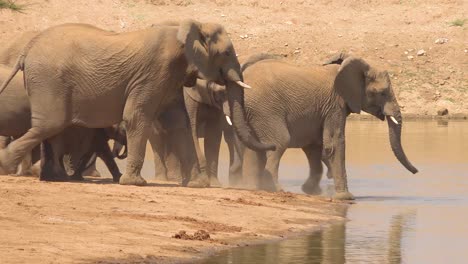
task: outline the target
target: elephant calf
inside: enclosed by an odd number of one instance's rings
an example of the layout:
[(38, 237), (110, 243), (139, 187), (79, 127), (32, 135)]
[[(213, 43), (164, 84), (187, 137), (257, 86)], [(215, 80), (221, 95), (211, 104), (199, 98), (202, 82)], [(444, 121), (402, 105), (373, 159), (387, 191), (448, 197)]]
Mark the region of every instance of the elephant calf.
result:
[[(273, 142), (278, 148), (274, 151), (256, 151), (244, 148), (242, 168), (230, 168), (231, 172), (241, 171), (247, 185), (275, 191), (281, 189), (278, 182), (278, 170), (280, 160), (287, 148), (302, 148), (307, 157), (310, 168), (309, 177), (303, 188), (304, 192), (315, 194), (320, 193), (319, 182), (322, 175), (322, 159), (328, 168), (330, 176), (334, 179), (336, 193), (334, 197), (338, 199), (353, 199), (353, 195), (348, 190), (345, 162), (345, 128), (347, 116), (351, 113), (367, 112), (388, 123), (390, 142), (393, 152), (402, 165), (414, 174), (418, 171), (407, 158), (401, 145), (402, 119), (400, 109), (393, 91), (388, 73), (377, 69), (358, 57), (339, 56), (338, 60), (330, 60), (327, 65), (319, 66), (299, 67), (265, 55), (252, 57), (243, 67), (244, 80), (256, 89), (245, 90), (245, 105), (248, 122), (257, 138), (263, 142)], [(230, 175), (230, 181), (239, 181), (240, 173)]]

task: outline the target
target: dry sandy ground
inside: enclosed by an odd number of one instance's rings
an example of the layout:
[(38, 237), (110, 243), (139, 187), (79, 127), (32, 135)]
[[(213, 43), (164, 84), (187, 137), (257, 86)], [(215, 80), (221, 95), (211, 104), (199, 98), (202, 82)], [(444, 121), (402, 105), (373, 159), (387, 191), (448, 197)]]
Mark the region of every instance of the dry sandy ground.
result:
[[(41, 182), (31, 177), (0, 176), (0, 263), (176, 263), (192, 261), (194, 257), (206, 256), (210, 252), (257, 241), (276, 239), (292, 234), (317, 229), (333, 220), (343, 220), (337, 214), (336, 207), (345, 206), (332, 203), (320, 198), (288, 193), (269, 193), (252, 191), (225, 189), (194, 189), (178, 187), (168, 184), (158, 184), (153, 182), (146, 187), (121, 186), (117, 184), (111, 184), (110, 179), (90, 179), (83, 183), (59, 183)], [(209, 233), (210, 239), (202, 241), (177, 239), (172, 236), (184, 229), (190, 236), (200, 229)]]
[[(290, 0), (286, 1), (258, 0), (56, 0), (17, 0), (16, 3), (25, 5), (24, 13), (13, 13), (9, 11), (0, 11), (0, 45), (5, 44), (22, 32), (29, 30), (41, 30), (53, 25), (69, 22), (82, 22), (117, 31), (129, 31), (145, 27), (164, 20), (178, 20), (187, 18), (222, 23), (227, 29), (240, 55), (264, 52), (282, 54), (299, 65), (318, 63), (337, 51), (346, 50), (388, 70), (392, 77), (393, 86), (405, 113), (435, 115), (438, 109), (445, 107), (452, 113), (468, 113), (468, 30), (468, 0), (330, 0)], [(436, 45), (435, 40), (445, 38), (448, 42)], [(423, 57), (416, 54), (419, 50), (425, 50)]]

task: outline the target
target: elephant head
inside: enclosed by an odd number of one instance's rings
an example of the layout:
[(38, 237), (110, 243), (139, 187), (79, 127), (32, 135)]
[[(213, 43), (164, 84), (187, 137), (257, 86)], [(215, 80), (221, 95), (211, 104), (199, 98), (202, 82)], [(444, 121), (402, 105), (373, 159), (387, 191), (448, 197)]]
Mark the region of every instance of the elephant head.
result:
[[(192, 20), (188, 20), (181, 23), (178, 30), (177, 38), (184, 46), (184, 50), (188, 65), (188, 76), (192, 78), (196, 77), (222, 85), (226, 86), (227, 101), (226, 108), (229, 108), (229, 113), (234, 129), (243, 143), (248, 147), (257, 150), (274, 150), (275, 146), (271, 144), (265, 144), (261, 143), (253, 136), (249, 127), (246, 122), (244, 104), (244, 93), (243, 89), (251, 87), (243, 82), (243, 77), (238, 59), (232, 43), (226, 31), (221, 25), (208, 23), (200, 23)], [(185, 84), (195, 84), (195, 81), (185, 80)], [(194, 72), (198, 74), (190, 74)]]
[(418, 171), (407, 158), (402, 148), (401, 141), (402, 117), (398, 103), (392, 87), (388, 72), (379, 70), (371, 66), (360, 58), (349, 56), (340, 56), (341, 64), (338, 70), (334, 83), (335, 91), (343, 98), (351, 112), (359, 114), (361, 110), (373, 115), (382, 120), (387, 120), (389, 131), (390, 144), (395, 155), (403, 166), (413, 173), (417, 173)]
[(223, 112), (226, 117), (227, 122), (232, 125), (230, 118), (231, 114), (227, 98), (227, 91), (226, 86), (217, 84), (217, 83), (201, 79), (197, 79), (196, 85), (192, 87), (185, 87), (184, 91), (190, 98), (199, 103), (209, 105), (223, 111)]
[[(105, 129), (106, 134), (109, 138), (114, 140), (114, 146), (113, 144), (112, 152), (114, 156), (120, 159), (125, 159), (127, 156), (127, 148), (126, 129), (125, 124), (123, 121), (119, 123)], [(124, 149), (124, 151), (121, 155), (122, 149)]]

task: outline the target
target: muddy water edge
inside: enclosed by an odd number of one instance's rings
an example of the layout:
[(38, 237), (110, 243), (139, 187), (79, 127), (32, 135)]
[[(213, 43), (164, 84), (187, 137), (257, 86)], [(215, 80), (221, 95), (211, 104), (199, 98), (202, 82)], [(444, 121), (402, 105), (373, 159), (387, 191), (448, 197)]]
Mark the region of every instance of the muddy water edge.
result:
[[(342, 210), (341, 214), (350, 220), (344, 223), (335, 224), (320, 232), (283, 241), (233, 249), (221, 252), (199, 263), (374, 263), (467, 263), (468, 255), (466, 248), (468, 244), (468, 165), (468, 121), (406, 121), (403, 131), (403, 146), (409, 158), (421, 172), (414, 175), (405, 170), (394, 157), (388, 141), (388, 130), (385, 122), (373, 121), (349, 121), (346, 128), (348, 177), (350, 189), (356, 197), (356, 204)], [(301, 192), (300, 187), (306, 178), (308, 168), (305, 157), (301, 150), (293, 149), (287, 152), (280, 165), (280, 180), (285, 189), (294, 192)], [(333, 194), (333, 182), (324, 177), (321, 182), (325, 197)], [(227, 181), (227, 160), (224, 152), (221, 157), (221, 173), (223, 180)]]

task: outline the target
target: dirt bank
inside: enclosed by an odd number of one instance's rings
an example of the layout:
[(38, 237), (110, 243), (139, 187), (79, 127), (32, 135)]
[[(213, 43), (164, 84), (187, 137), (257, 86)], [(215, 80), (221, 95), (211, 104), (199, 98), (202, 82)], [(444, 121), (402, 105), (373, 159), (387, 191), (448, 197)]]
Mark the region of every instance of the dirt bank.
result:
[(230, 33), (238, 53), (242, 55), (263, 52), (282, 54), (289, 60), (301, 65), (319, 63), (335, 52), (346, 50), (388, 70), (404, 114), (435, 115), (440, 108), (447, 108), (450, 114), (462, 113), (468, 115), (468, 44), (467, 39), (468, 13), (468, 2), (463, 0), (384, 0), (323, 0), (311, 1), (297, 0), (281, 1), (259, 0), (120, 0), (50, 0), (46, 1), (26, 0), (16, 0), (17, 4), (24, 5), (23, 13), (0, 10), (0, 47), (22, 32), (29, 30), (41, 30), (54, 25), (69, 22), (89, 23), (107, 29), (118, 31), (129, 31), (145, 27), (166, 20), (193, 18), (200, 20), (222, 23)]
[(322, 225), (334, 220), (342, 220), (335, 211), (338, 205), (319, 198), (288, 193), (272, 193), (227, 189), (194, 189), (178, 187), (174, 185), (150, 182), (150, 186), (144, 187), (122, 186), (111, 183), (110, 179), (90, 179), (83, 183), (48, 183), (29, 177), (0, 176), (0, 259), (2, 263), (170, 263), (186, 262), (205, 255), (210, 252), (257, 241), (281, 238), (286, 235), (317, 229)]

